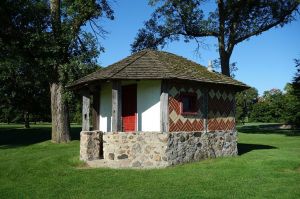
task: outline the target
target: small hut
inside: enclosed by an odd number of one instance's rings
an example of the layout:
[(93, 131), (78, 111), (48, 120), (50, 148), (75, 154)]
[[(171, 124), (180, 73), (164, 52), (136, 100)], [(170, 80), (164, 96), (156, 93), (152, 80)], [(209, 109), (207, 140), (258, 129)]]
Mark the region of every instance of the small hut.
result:
[[(196, 63), (179, 56), (167, 52), (148, 50), (143, 50), (107, 67), (90, 74), (72, 83), (69, 88), (81, 93), (83, 97), (83, 104), (82, 113), (83, 119), (80, 146), (80, 158), (91, 164), (98, 161), (114, 167), (140, 167), (144, 168), (161, 167), (222, 156), (237, 156), (237, 136), (235, 118), (235, 93), (250, 87), (243, 83), (210, 70)], [(90, 108), (92, 113), (92, 124), (90, 127)]]

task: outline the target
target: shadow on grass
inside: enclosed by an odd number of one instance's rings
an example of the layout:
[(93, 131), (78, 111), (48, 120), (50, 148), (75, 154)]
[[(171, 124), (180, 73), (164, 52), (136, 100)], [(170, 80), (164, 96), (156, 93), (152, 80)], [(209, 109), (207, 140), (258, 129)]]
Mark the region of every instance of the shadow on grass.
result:
[(247, 125), (239, 127), (237, 127), (238, 132), (244, 133), (259, 134), (282, 134), (288, 136), (300, 136), (300, 129), (280, 129), (281, 124), (261, 124), (259, 125)]
[(267, 145), (253, 144), (238, 143), (237, 147), (238, 149), (238, 155), (242, 155), (251, 151), (255, 150), (270, 149), (276, 149), (277, 147)]
[[(10, 129), (9, 125), (7, 128), (0, 128), (0, 149), (12, 148), (29, 145), (49, 140), (51, 140), (51, 127), (35, 127), (27, 129), (23, 128), (11, 127)], [(71, 139), (74, 140), (78, 140), (80, 139), (80, 135), (81, 127), (71, 127)]]

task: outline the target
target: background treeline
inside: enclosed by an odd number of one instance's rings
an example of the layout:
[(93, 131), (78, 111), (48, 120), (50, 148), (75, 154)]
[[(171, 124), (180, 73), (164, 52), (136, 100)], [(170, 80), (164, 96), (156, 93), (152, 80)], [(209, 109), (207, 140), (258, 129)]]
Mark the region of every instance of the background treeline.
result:
[(266, 122), (292, 124), (299, 127), (300, 125), (300, 59), (295, 59), (296, 73), (293, 79), (292, 83), (287, 83), (283, 91), (277, 89), (273, 89), (264, 92), (262, 96), (259, 96), (257, 89), (251, 88), (245, 91), (241, 92), (236, 95), (236, 115), (237, 121), (241, 123), (248, 122)]
[(292, 83), (287, 83), (283, 91), (276, 89), (272, 89), (269, 91), (265, 91), (262, 96), (258, 97), (257, 90), (252, 88), (238, 94), (237, 97), (237, 115), (238, 122), (274, 122), (297, 125), (299, 128), (300, 124), (300, 59), (295, 59), (296, 73), (293, 79)]
[[(0, 107), (0, 123), (24, 123), (25, 127), (31, 127), (29, 126), (28, 126), (30, 122), (34, 123), (41, 122), (51, 122), (51, 118), (50, 101), (49, 93), (45, 93), (45, 96), (41, 99), (33, 101), (30, 108), (27, 110), (31, 110), (29, 111), (25, 110), (21, 107), (15, 106), (12, 104), (7, 103), (5, 104), (1, 104)], [(76, 95), (71, 103), (69, 103), (70, 122), (73, 123), (81, 123), (81, 97)]]
[(237, 106), (236, 109), (236, 115), (238, 122), (242, 123), (249, 122), (262, 122), (279, 123), (292, 124), (300, 126), (300, 101), (296, 94), (294, 86), (291, 84), (286, 84), (284, 91), (277, 89), (273, 89), (264, 92), (262, 96), (258, 96), (258, 91), (254, 88), (252, 88), (237, 94), (236, 99)]

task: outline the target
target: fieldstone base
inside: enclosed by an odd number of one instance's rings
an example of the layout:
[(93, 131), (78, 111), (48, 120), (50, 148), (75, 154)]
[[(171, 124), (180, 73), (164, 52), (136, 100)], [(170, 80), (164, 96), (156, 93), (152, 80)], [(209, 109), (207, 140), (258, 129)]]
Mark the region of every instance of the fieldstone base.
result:
[(101, 149), (103, 141), (102, 139), (103, 135), (103, 132), (99, 131), (81, 131), (80, 136), (80, 160), (86, 161), (91, 160), (99, 159), (102, 155), (101, 153), (102, 149)]
[(167, 157), (169, 165), (173, 165), (195, 161), (203, 160), (203, 159), (219, 157), (224, 156), (233, 156), (237, 155), (237, 132), (174, 132), (169, 134), (168, 142), (168, 146), (166, 152)]
[[(132, 168), (160, 168), (194, 161), (198, 161), (203, 159), (212, 158), (223, 156), (233, 156), (237, 155), (237, 132), (174, 132), (170, 133), (150, 132), (146, 132), (126, 133), (122, 132), (114, 133), (104, 133), (97, 131), (83, 131), (81, 134), (80, 155), (80, 159), (85, 161), (92, 167)], [(100, 160), (101, 142), (103, 142), (103, 159)]]
[(147, 167), (152, 168), (161, 167), (165, 167), (169, 165), (167, 159), (166, 153), (168, 138), (168, 133), (150, 132), (146, 132), (128, 133), (120, 132), (118, 133), (107, 133), (103, 135), (103, 139), (104, 143), (103, 145), (104, 155), (104, 159), (113, 162), (119, 162), (122, 167)]

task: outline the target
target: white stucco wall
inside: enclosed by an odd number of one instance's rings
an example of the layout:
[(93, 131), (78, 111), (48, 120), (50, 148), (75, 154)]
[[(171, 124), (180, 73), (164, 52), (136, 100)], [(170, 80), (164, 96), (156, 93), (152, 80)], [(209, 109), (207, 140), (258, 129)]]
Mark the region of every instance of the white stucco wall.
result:
[(159, 80), (146, 80), (142, 81), (139, 81), (137, 85), (137, 113), (138, 117), (137, 126), (138, 131), (160, 131), (160, 99), (161, 85), (161, 81)]
[(112, 118), (112, 88), (111, 83), (106, 83), (101, 85), (100, 102), (100, 115), (99, 119), (100, 125), (100, 131), (106, 132), (110, 132), (112, 128), (112, 122), (111, 124)]
[[(142, 80), (140, 81), (122, 81), (122, 85), (137, 84), (137, 131), (160, 131), (160, 104), (161, 80)], [(112, 88), (111, 83), (106, 83), (101, 85), (100, 104), (100, 130), (104, 132), (110, 132), (112, 128), (112, 116), (111, 111), (112, 107)]]

